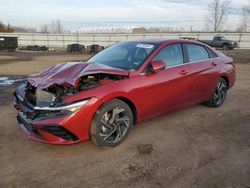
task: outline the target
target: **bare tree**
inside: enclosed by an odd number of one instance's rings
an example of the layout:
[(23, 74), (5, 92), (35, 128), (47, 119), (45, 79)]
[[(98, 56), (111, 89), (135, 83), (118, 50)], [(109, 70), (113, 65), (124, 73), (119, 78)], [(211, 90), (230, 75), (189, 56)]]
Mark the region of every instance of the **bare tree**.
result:
[(47, 24), (42, 25), (40, 26), (40, 30), (38, 30), (42, 33), (49, 33), (49, 28)]
[(211, 0), (213, 1), (209, 4), (208, 5), (208, 13), (206, 16), (206, 23), (209, 28), (213, 27), (212, 28), (213, 31), (216, 32), (221, 29), (222, 25), (224, 24), (228, 14), (229, 14), (230, 7), (231, 1), (229, 0)]
[(0, 23), (0, 32), (14, 32), (14, 27), (8, 23), (7, 25), (6, 25), (1, 22)]
[(56, 20), (55, 22), (56, 26), (56, 30), (58, 34), (62, 34), (63, 32), (63, 25), (62, 25), (60, 20)]
[(249, 5), (242, 8), (242, 17), (240, 26), (240, 30), (243, 32), (247, 32), (249, 30), (248, 28), (250, 24), (250, 0), (249, 1)]
[(63, 25), (62, 25), (60, 20), (54, 20), (56, 21), (52, 21), (50, 25), (50, 32), (56, 34), (62, 34), (64, 30), (63, 27)]
[(22, 26), (13, 26), (13, 28), (14, 32), (23, 33), (33, 33), (37, 32), (37, 29), (35, 28), (26, 27)]

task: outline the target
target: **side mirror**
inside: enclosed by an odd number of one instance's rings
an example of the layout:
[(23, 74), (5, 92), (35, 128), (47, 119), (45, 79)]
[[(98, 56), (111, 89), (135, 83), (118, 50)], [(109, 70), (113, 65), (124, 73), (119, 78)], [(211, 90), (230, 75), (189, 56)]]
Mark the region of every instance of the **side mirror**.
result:
[(152, 71), (155, 72), (160, 72), (158, 71), (162, 70), (166, 68), (166, 65), (163, 60), (155, 60), (157, 61), (152, 61), (151, 65), (152, 67)]

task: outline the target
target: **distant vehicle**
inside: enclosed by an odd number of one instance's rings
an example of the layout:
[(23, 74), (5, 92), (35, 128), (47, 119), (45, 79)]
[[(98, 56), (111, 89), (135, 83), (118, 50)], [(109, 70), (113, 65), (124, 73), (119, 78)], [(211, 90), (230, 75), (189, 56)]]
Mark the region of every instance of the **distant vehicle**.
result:
[(17, 118), (21, 127), (30, 139), (51, 144), (72, 144), (91, 139), (97, 146), (112, 147), (118, 145), (126, 138), (134, 124), (153, 117), (185, 107), (204, 102), (210, 107), (220, 107), (226, 98), (227, 92), (235, 83), (235, 68), (233, 59), (202, 43), (184, 40), (150, 39), (141, 40), (120, 42), (105, 49), (84, 62), (70, 62), (53, 66), (27, 78), (27, 82), (19, 86), (14, 94), (14, 105), (18, 113)]
[(229, 40), (227, 39), (223, 36), (216, 36), (212, 39), (214, 40), (199, 40), (199, 41), (208, 45), (215, 48), (220, 48), (224, 50), (229, 50), (229, 49), (231, 50), (238, 47), (238, 43), (235, 41)]
[(5, 50), (12, 51), (16, 50), (17, 46), (18, 46), (18, 42), (17, 37), (12, 37), (0, 36), (0, 50)]
[(98, 44), (95, 44), (87, 46), (87, 49), (86, 50), (88, 54), (95, 54), (103, 50), (104, 48), (104, 46), (96, 45)]
[(45, 46), (31, 45), (27, 45), (29, 46), (23, 46), (18, 49), (20, 50), (35, 51), (47, 51), (49, 48)]
[(77, 43), (73, 44), (71, 44), (67, 45), (67, 52), (70, 53), (84, 53), (85, 51), (85, 46), (83, 45), (81, 45)]

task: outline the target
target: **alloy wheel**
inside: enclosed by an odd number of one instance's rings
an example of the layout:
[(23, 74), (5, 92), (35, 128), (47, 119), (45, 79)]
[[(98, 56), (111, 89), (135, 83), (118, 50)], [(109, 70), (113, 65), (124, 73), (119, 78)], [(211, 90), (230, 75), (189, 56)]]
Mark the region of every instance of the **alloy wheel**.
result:
[(120, 107), (117, 107), (105, 113), (104, 114), (101, 119), (101, 124), (100, 129), (101, 127), (100, 134), (101, 139), (102, 137), (103, 142), (114, 144), (120, 141), (125, 135), (129, 128), (130, 120), (127, 113), (125, 109)]
[(226, 95), (227, 87), (226, 83), (225, 83), (221, 81), (217, 84), (214, 94), (214, 99), (217, 105), (218, 105), (222, 104), (225, 99)]

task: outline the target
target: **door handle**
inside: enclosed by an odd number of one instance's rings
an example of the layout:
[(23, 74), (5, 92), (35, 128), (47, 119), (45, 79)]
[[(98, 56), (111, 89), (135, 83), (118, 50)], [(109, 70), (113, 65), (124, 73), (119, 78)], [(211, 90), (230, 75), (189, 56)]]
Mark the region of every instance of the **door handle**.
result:
[(180, 73), (182, 75), (187, 75), (189, 72), (186, 70), (181, 70)]
[(216, 62), (212, 62), (212, 64), (211, 65), (215, 67), (216, 65), (217, 67), (217, 63)]

